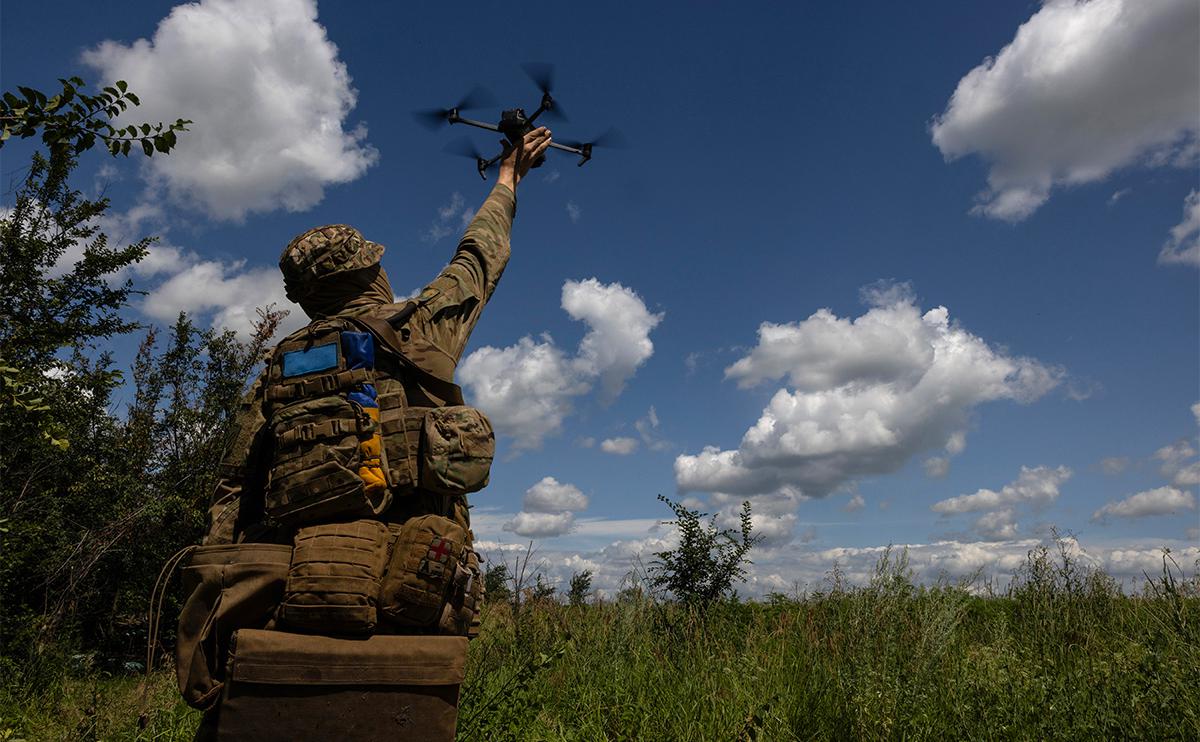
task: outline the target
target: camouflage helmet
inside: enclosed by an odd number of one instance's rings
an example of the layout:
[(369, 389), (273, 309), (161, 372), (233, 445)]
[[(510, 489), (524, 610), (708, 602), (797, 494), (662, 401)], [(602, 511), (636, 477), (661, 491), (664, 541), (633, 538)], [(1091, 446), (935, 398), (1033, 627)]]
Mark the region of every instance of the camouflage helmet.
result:
[(287, 298), (298, 303), (310, 291), (317, 281), (334, 274), (366, 268), (378, 264), (384, 251), (383, 246), (365, 239), (359, 231), (347, 225), (327, 225), (308, 230), (292, 240), (282, 252), (279, 265), (284, 277)]

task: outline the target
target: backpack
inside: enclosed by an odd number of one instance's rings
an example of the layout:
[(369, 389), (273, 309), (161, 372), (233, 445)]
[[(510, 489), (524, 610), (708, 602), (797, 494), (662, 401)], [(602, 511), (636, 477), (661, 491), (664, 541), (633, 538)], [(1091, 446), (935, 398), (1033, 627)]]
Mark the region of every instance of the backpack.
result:
[[(416, 365), (406, 356), (400, 328), (418, 306), (412, 301), (390, 319), (369, 313), (320, 319), (284, 339), (273, 352), (268, 371), (264, 410), (273, 444), (264, 505), (267, 515), (288, 527), (383, 516), (394, 498), (420, 490), (440, 495), (465, 495), (487, 486), (494, 449), (494, 431), (484, 413), (464, 404), (460, 387)], [(444, 407), (410, 405), (403, 379), (417, 380), (447, 402)]]

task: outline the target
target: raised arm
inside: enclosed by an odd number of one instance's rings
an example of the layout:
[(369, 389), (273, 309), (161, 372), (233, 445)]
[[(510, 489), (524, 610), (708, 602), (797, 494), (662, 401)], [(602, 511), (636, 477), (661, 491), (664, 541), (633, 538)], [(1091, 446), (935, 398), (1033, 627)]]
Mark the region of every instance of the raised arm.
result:
[(411, 321), (420, 325), (424, 334), (457, 363), (484, 306), (491, 297), (509, 259), (511, 227), (516, 208), (515, 190), (534, 162), (543, 155), (551, 140), (551, 133), (543, 127), (526, 134), (522, 148), (516, 148), (502, 161), (495, 186), (468, 226), (449, 265), (420, 293), (421, 306)]

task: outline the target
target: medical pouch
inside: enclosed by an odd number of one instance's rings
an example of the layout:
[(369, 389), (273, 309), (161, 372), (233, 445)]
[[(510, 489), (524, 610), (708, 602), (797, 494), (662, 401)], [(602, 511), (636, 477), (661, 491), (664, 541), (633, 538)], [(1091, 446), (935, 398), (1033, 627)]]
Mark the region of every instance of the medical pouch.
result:
[(450, 519), (436, 515), (423, 515), (411, 518), (403, 523), (397, 536), (383, 581), (379, 601), (379, 610), (382, 619), (399, 628), (437, 628), (468, 550), (468, 532)]
[(386, 525), (376, 520), (364, 519), (352, 522), (307, 526), (297, 530), (283, 600), (278, 613), (279, 621), (290, 630), (311, 633), (354, 635), (370, 634), (377, 624), (377, 602), (381, 580), (387, 560), (390, 534)]

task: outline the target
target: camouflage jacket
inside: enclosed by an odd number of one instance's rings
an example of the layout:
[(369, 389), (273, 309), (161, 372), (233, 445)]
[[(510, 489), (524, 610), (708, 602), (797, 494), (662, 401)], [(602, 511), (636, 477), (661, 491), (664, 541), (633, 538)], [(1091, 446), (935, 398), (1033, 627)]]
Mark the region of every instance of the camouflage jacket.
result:
[[(515, 195), (508, 187), (497, 185), (474, 217), (458, 245), (453, 259), (415, 299), (419, 305), (404, 327), (405, 354), (421, 368), (441, 378), (450, 379), (486, 302), (490, 299), (509, 259), (511, 226), (515, 211)], [(262, 506), (270, 455), (264, 406), (264, 376), (259, 376), (244, 399), (232, 430), (231, 443), (224, 454), (209, 510), (209, 524), (204, 544), (232, 543), (238, 541), (288, 541), (290, 534), (278, 533), (263, 520)], [(410, 515), (428, 512), (442, 512), (467, 527), (466, 502), (444, 503), (444, 498), (419, 493), (396, 501), (386, 519), (402, 521)], [(419, 405), (438, 406), (446, 403), (432, 391), (412, 381)], [(399, 311), (405, 304), (390, 304), (355, 310), (351, 314), (366, 312), (388, 316)]]

